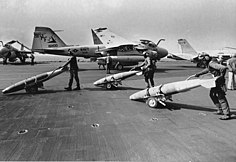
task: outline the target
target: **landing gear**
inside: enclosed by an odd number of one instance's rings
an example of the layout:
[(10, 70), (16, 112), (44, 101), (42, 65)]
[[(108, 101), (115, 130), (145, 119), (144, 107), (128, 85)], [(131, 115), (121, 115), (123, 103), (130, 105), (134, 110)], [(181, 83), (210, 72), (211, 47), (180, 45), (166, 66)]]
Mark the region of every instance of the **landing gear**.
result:
[(123, 70), (123, 65), (119, 64), (117, 66), (117, 70)]
[(3, 58), (3, 65), (7, 65), (7, 58)]
[(114, 69), (121, 70), (123, 70), (123, 66), (124, 65), (120, 64), (120, 62), (118, 62), (114, 65)]

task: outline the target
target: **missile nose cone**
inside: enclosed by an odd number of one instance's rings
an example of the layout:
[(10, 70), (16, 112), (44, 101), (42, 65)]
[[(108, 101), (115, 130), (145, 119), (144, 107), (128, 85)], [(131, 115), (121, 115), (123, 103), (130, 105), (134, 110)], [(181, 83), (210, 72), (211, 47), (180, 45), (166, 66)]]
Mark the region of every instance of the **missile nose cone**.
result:
[(96, 87), (97, 84), (97, 81), (93, 83)]
[(134, 100), (134, 98), (135, 100), (134, 95), (131, 95), (129, 98), (130, 100)]
[(4, 94), (8, 93), (8, 89), (3, 89), (5, 90), (2, 90), (3, 95)]
[(93, 83), (95, 85), (93, 86), (98, 86), (100, 83), (100, 81), (98, 80)]

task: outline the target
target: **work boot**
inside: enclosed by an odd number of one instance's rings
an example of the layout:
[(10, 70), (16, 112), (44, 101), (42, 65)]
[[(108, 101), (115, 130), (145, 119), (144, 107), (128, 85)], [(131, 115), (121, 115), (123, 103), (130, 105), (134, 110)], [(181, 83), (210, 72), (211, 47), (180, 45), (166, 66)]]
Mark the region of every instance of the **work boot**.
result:
[(65, 87), (64, 89), (68, 91), (71, 91), (73, 89), (70, 87)]
[(74, 90), (81, 90), (81, 88), (79, 86), (73, 89)]
[(223, 111), (222, 110), (218, 110), (213, 113), (216, 115), (223, 115)]
[(229, 114), (225, 115), (223, 115), (218, 119), (223, 120), (227, 120), (231, 119), (231, 115)]

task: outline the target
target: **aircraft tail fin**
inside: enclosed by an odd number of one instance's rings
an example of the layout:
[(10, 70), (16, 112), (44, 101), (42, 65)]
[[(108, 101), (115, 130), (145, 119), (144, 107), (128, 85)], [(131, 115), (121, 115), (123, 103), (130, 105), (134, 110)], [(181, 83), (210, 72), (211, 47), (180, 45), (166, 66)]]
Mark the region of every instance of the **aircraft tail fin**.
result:
[(198, 55), (197, 51), (194, 49), (193, 48), (186, 39), (178, 39), (178, 45), (179, 43), (181, 53), (185, 53), (193, 55)]
[(66, 46), (66, 45), (58, 35), (51, 29), (47, 27), (35, 27), (34, 38), (33, 37), (32, 51), (40, 52), (41, 51), (46, 48), (64, 47)]
[(102, 42), (94, 31), (95, 30), (91, 29), (92, 33), (93, 41), (95, 45), (100, 44), (104, 44)]

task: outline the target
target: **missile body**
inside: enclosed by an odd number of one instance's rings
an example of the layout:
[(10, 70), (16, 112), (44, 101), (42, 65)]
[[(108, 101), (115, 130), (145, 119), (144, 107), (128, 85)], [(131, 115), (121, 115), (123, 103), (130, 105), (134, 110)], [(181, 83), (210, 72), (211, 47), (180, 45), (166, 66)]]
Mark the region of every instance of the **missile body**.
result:
[(165, 98), (174, 94), (188, 91), (197, 87), (202, 86), (206, 88), (210, 88), (215, 87), (215, 82), (216, 78), (212, 78), (210, 79), (197, 79), (181, 81), (170, 83), (165, 84), (157, 86), (137, 92), (131, 95), (130, 98), (132, 100), (136, 100), (145, 99), (149, 97), (161, 97), (161, 98), (163, 102), (163, 97)]
[(27, 89), (34, 86), (39, 87), (41, 87), (43, 82), (44, 82), (66, 71), (67, 71), (67, 67), (61, 67), (52, 71), (40, 74), (26, 79), (18, 82), (8, 87), (1, 91), (5, 94), (15, 92), (24, 89), (28, 90)]
[[(117, 84), (119, 83), (123, 80), (134, 75), (140, 71), (129, 71), (127, 72), (123, 72), (108, 76), (98, 80), (93, 83), (95, 86), (99, 86), (101, 87), (112, 84), (115, 86), (119, 85)], [(108, 86), (107, 88), (109, 89)]]

